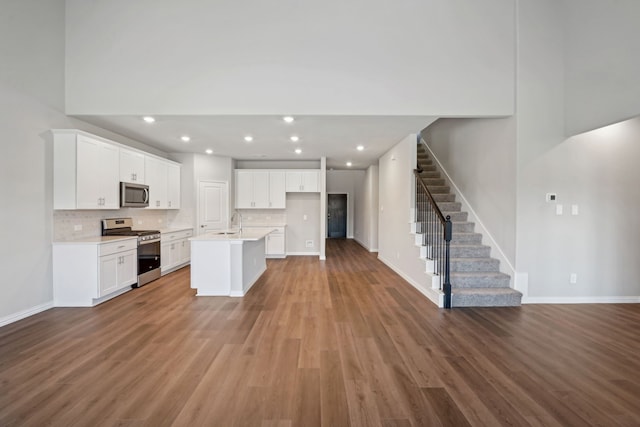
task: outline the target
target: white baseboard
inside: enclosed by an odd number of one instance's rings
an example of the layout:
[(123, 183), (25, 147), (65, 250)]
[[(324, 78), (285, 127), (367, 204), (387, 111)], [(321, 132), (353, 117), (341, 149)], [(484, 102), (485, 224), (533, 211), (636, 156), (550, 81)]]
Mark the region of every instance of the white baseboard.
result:
[(352, 239), (365, 249), (370, 252), (378, 252), (378, 248), (371, 248), (363, 242), (357, 238)]
[(522, 297), (522, 304), (610, 304), (633, 303), (640, 303), (640, 296), (628, 296), (624, 297), (606, 296), (600, 297)]
[(9, 324), (39, 313), (47, 310), (54, 307), (53, 301), (49, 301), (49, 302), (35, 306), (25, 310), (0, 318), (0, 327), (4, 326)]
[(425, 285), (420, 284), (416, 282), (405, 274), (391, 262), (378, 255), (378, 259), (390, 268), (397, 274), (410, 284), (420, 292), (428, 299), (439, 307), (443, 307), (443, 294), (439, 290), (435, 290), (430, 288)]
[(287, 252), (286, 256), (319, 256), (320, 254), (320, 252)]

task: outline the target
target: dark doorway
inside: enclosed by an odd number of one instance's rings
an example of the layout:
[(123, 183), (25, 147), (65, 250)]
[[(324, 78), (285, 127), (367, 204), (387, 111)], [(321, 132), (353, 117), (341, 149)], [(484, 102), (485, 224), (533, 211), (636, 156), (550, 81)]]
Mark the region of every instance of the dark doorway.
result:
[(328, 225), (327, 229), (329, 238), (346, 238), (347, 226), (347, 194), (328, 194), (328, 201), (327, 205), (328, 217)]

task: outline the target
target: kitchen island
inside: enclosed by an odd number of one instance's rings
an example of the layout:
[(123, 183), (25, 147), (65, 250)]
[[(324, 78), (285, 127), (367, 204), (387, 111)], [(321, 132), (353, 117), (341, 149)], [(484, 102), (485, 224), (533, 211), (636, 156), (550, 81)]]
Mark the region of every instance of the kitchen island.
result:
[(266, 270), (265, 249), (265, 237), (273, 230), (267, 229), (262, 230), (222, 231), (215, 231), (199, 236), (191, 238), (191, 288), (197, 289), (197, 296), (223, 296), (242, 297)]

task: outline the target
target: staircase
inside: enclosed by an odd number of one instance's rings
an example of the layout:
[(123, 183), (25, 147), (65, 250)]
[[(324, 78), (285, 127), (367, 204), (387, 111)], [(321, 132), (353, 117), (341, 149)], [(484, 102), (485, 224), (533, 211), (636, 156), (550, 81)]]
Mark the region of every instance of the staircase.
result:
[[(521, 302), (521, 293), (509, 287), (510, 276), (499, 271), (499, 260), (490, 257), (490, 247), (482, 244), (482, 235), (474, 232), (475, 224), (467, 221), (468, 213), (461, 211), (461, 203), (455, 201), (455, 196), (445, 182), (422, 143), (418, 147), (417, 155), (418, 169), (423, 170), (419, 175), (445, 217), (449, 214), (451, 218), (453, 232), (450, 247), (450, 282), (452, 286), (452, 296), (451, 303), (452, 307), (505, 306), (519, 306)], [(428, 250), (420, 250), (423, 257), (428, 259)]]

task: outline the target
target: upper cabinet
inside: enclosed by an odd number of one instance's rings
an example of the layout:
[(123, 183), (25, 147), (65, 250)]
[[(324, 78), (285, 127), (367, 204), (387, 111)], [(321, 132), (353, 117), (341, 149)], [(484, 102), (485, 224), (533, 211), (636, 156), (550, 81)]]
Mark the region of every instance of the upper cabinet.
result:
[(167, 163), (167, 209), (179, 209), (181, 205), (181, 166), (177, 164), (171, 163)]
[(257, 170), (235, 170), (236, 188), (236, 209), (256, 208), (270, 209), (283, 209), (286, 207), (285, 202), (285, 176), (283, 171)]
[(54, 209), (120, 209), (119, 186), (120, 181), (148, 185), (150, 193), (149, 207), (156, 209), (180, 209), (180, 164), (144, 153), (78, 130), (53, 130), (54, 158), (53, 176), (54, 174)]
[(145, 156), (143, 153), (131, 150), (120, 148), (120, 164), (119, 169), (120, 181), (139, 184), (145, 184)]
[(82, 134), (67, 132), (54, 133), (54, 209), (119, 209), (119, 152), (117, 147), (95, 138)]
[(319, 170), (286, 170), (286, 192), (320, 192), (319, 179)]
[(156, 158), (145, 156), (145, 175), (146, 183), (149, 187), (149, 209), (180, 209), (180, 187), (181, 183), (180, 176), (181, 165)]

